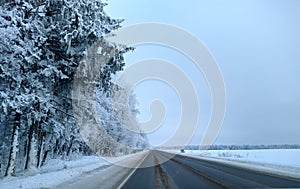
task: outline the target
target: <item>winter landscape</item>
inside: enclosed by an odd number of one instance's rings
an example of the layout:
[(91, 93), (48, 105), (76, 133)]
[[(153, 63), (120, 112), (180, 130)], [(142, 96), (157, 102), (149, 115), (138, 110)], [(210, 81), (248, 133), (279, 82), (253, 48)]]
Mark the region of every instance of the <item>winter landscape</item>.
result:
[[(300, 89), (297, 82), (299, 78), (299, 50), (300, 29), (297, 24), (300, 4), (291, 0), (286, 3), (279, 1), (270, 7), (257, 1), (241, 3), (224, 1), (175, 3), (137, 1), (129, 3), (111, 0), (0, 0), (0, 189), (88, 188), (284, 188), (300, 188), (300, 169), (299, 110)], [(163, 96), (160, 103), (152, 103), (153, 98), (157, 100), (159, 95)], [(146, 83), (151, 79), (162, 83)], [(256, 24), (261, 26), (259, 33), (256, 28)], [(273, 44), (275, 39), (279, 41), (277, 46)], [(159, 58), (151, 59), (152, 54)], [(221, 60), (219, 66), (215, 59)], [(192, 85), (183, 83), (192, 81)], [(145, 60), (135, 64), (140, 59)], [(208, 47), (201, 40), (201, 36)], [(282, 62), (286, 62), (283, 69)], [(194, 65), (189, 67), (185, 63)]]

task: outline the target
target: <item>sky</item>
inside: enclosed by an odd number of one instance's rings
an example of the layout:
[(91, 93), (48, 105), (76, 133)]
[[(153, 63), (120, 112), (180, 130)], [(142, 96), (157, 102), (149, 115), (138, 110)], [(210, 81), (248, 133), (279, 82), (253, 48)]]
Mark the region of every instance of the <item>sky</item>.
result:
[[(212, 0), (208, 1), (196, 0), (179, 1), (139, 0), (120, 1), (116, 0), (109, 0), (105, 10), (111, 17), (125, 19), (122, 26), (128, 26), (139, 23), (154, 22), (169, 24), (180, 28), (194, 35), (206, 45), (216, 60), (222, 73), (226, 87), (226, 112), (221, 131), (214, 144), (300, 144), (300, 61), (300, 1), (294, 0)], [(128, 54), (124, 57), (128, 66), (145, 59), (157, 58), (166, 60), (177, 66), (185, 72), (193, 83), (199, 97), (200, 111), (199, 125), (189, 144), (199, 144), (209, 121), (211, 112), (211, 99), (209, 87), (203, 73), (195, 68), (194, 64), (186, 57), (172, 49), (156, 45), (143, 45), (136, 47), (134, 52)], [(135, 87), (134, 92), (137, 96), (140, 111), (139, 120), (145, 121), (150, 119), (149, 106), (154, 99), (160, 99), (164, 104), (167, 111), (164, 123), (156, 130), (148, 135), (149, 140), (152, 145), (159, 145), (168, 139), (176, 130), (176, 126), (180, 118), (180, 99), (172, 88), (165, 83), (155, 80), (146, 80)]]

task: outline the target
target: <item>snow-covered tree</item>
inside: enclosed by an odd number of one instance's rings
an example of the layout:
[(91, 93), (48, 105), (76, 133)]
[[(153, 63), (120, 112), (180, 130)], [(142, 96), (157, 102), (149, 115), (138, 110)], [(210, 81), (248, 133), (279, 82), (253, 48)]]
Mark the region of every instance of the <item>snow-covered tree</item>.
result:
[(133, 105), (129, 103), (136, 102), (135, 95), (130, 93), (129, 96), (130, 101), (124, 96), (129, 94), (128, 88), (122, 88), (118, 87), (118, 91), (114, 86), (114, 91), (112, 95), (120, 94), (119, 98), (104, 98), (105, 94), (102, 93), (102, 91), (99, 91), (97, 101), (97, 108), (99, 116), (102, 122), (102, 125), (105, 129), (108, 135), (112, 137), (113, 140), (129, 149), (144, 148), (148, 146), (148, 141), (146, 136), (141, 133), (141, 129), (136, 117), (137, 116), (136, 112), (138, 112), (137, 108)]
[[(75, 113), (79, 127), (85, 141), (98, 153), (105, 156), (117, 154), (121, 151), (131, 152), (131, 148), (141, 148), (148, 145), (147, 141), (145, 136), (141, 136), (140, 131), (136, 132), (129, 129), (129, 127), (135, 127), (137, 131), (139, 128), (134, 113), (131, 112), (128, 101), (126, 97), (129, 93), (129, 91), (117, 86), (116, 84), (111, 83), (109, 90), (102, 90), (104, 84), (102, 78), (106, 78), (106, 74), (103, 74), (104, 70), (110, 70), (106, 67), (114, 56), (122, 50), (126, 50), (127, 47), (120, 45), (112, 44), (102, 39), (93, 44), (80, 64), (76, 73), (73, 90), (73, 103), (75, 107)], [(99, 78), (99, 72), (101, 73)]]
[[(98, 0), (9, 0), (0, 1), (0, 101), (1, 105), (0, 114), (0, 124), (1, 136), (0, 141), (1, 167), (0, 176), (7, 175), (13, 175), (20, 171), (35, 166), (41, 166), (48, 158), (67, 157), (74, 153), (91, 153), (90, 149), (83, 141), (75, 124), (74, 113), (72, 107), (71, 95), (73, 79), (80, 62), (94, 43), (113, 30), (119, 28), (122, 20), (112, 19), (104, 12), (103, 8), (106, 4)], [(112, 86), (111, 76), (122, 69), (124, 65), (123, 54), (130, 48), (115, 49), (113, 45), (109, 47), (115, 50), (112, 56), (106, 61), (101, 70), (99, 81), (102, 91), (109, 91)]]

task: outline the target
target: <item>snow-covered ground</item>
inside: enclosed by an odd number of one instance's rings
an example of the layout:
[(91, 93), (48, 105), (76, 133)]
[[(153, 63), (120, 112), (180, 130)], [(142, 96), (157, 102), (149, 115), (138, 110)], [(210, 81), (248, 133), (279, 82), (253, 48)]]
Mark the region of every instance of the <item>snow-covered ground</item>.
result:
[(185, 153), (180, 154), (185, 155), (192, 156), (207, 159), (224, 163), (226, 163), (260, 171), (278, 174), (287, 176), (295, 178), (300, 178), (300, 149), (262, 149), (258, 150), (209, 150), (205, 151), (193, 150), (185, 150)]
[(99, 157), (95, 156), (82, 156), (84, 157), (79, 157), (74, 160), (70, 161), (56, 160), (56, 159), (48, 161), (45, 166), (44, 166), (39, 169), (32, 169), (29, 171), (25, 172), (23, 176), (19, 177), (8, 177), (0, 180), (0, 189), (27, 188), (46, 188), (54, 186), (58, 183), (60, 183), (77, 176), (85, 172), (93, 170), (102, 166), (108, 165), (108, 163)]
[(113, 162), (117, 162), (126, 159), (131, 159), (135, 160), (133, 156), (139, 156), (137, 152), (137, 154), (131, 154), (129, 155), (106, 159), (96, 156), (88, 156), (78, 157), (70, 161), (65, 161), (56, 159), (48, 161), (44, 166), (38, 169), (33, 169), (29, 171), (23, 173), (23, 175), (18, 177), (7, 177), (3, 179), (0, 179), (0, 189), (13, 189), (20, 188), (25, 189), (56, 188), (56, 186), (60, 184), (78, 177), (88, 174), (92, 171), (98, 170), (102, 170), (109, 167)]
[(215, 157), (227, 159), (232, 160), (241, 160), (251, 162), (256, 162), (282, 165), (299, 167), (300, 169), (300, 149), (263, 149), (259, 150), (211, 150), (203, 152), (190, 150), (186, 150), (187, 154), (204, 156), (209, 157)]

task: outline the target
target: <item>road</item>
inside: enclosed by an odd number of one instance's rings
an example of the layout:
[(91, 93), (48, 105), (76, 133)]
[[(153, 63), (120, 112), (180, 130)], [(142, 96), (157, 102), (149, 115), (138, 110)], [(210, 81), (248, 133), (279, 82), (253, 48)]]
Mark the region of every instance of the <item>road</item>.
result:
[[(171, 154), (160, 151), (150, 151), (146, 157), (140, 165), (140, 167), (145, 167), (136, 169), (133, 174), (119, 187), (125, 189), (140, 188), (144, 189), (163, 188), (170, 188), (174, 189), (179, 188), (203, 188), (207, 189), (212, 188), (228, 188), (232, 189), (237, 188), (300, 188), (300, 180), (295, 180), (281, 176), (268, 174), (264, 173), (223, 164), (210, 161), (197, 159), (180, 155), (171, 156)], [(155, 166), (146, 167), (155, 163), (157, 165)], [(167, 159), (171, 160), (166, 161)]]

